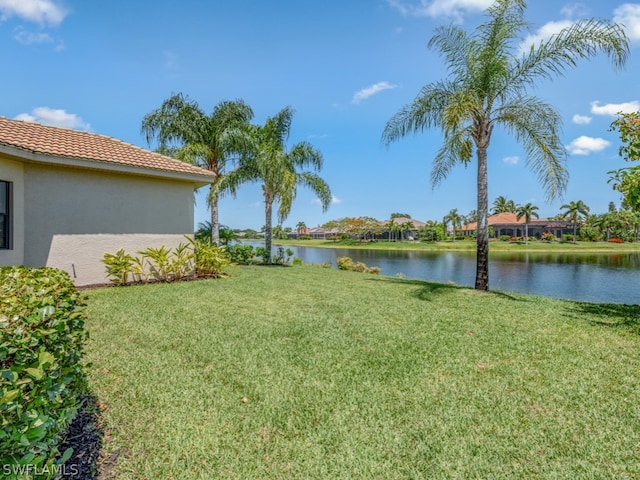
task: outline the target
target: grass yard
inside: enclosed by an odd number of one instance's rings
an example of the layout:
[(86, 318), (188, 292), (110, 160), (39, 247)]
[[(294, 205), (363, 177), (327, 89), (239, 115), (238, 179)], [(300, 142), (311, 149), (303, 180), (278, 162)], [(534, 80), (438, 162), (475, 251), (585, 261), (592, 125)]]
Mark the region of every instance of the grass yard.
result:
[[(477, 247), (475, 239), (464, 239), (466, 240), (430, 242), (409, 242), (405, 241), (391, 242), (387, 241), (365, 242), (360, 243), (353, 241), (346, 242), (326, 240), (299, 240), (295, 239), (279, 240), (274, 240), (274, 244), (326, 248), (366, 249), (385, 250), (400, 250), (449, 251), (464, 251), (475, 252)], [(552, 253), (629, 253), (640, 252), (640, 242), (635, 243), (589, 242), (557, 242), (549, 243), (541, 241), (532, 240), (527, 243), (523, 241), (517, 242), (507, 242), (496, 240), (490, 240), (490, 253), (503, 252), (529, 252)]]
[(91, 342), (87, 349), (91, 386), (99, 401), (106, 433), (105, 454), (120, 453), (113, 472), (119, 479), (475, 479), (640, 479), (640, 344), (638, 307), (587, 304), (502, 293), (485, 294), (460, 287), (311, 267), (255, 267), (234, 268), (229, 279), (102, 289), (89, 292)]

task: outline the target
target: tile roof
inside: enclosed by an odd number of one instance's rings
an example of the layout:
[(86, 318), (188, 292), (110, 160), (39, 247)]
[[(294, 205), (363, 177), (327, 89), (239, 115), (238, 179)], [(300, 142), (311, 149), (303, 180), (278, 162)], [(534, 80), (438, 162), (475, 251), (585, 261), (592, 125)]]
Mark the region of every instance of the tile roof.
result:
[(205, 178), (213, 176), (212, 172), (160, 154), (152, 152), (114, 138), (94, 133), (44, 125), (27, 121), (11, 120), (0, 116), (0, 145), (10, 146), (36, 154), (64, 158), (77, 159), (128, 167), (134, 167), (174, 173), (200, 176)]
[[(507, 212), (488, 216), (488, 226), (496, 225), (525, 224), (525, 218), (524, 216), (517, 220), (517, 214)], [(460, 228), (459, 230), (464, 231), (475, 231), (477, 228), (477, 222), (472, 222)], [(546, 219), (537, 219), (534, 221), (543, 222), (547, 222)], [(533, 218), (530, 225), (534, 222)]]

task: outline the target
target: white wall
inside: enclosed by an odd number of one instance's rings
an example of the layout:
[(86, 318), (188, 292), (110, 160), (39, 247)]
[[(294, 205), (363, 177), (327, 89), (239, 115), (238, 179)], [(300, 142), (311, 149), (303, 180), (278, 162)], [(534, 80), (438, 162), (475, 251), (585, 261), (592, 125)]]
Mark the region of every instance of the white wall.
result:
[(24, 263), (24, 181), (23, 164), (21, 163), (0, 158), (0, 180), (13, 182), (12, 215), (12, 249), (0, 249), (0, 266), (4, 266), (19, 265)]

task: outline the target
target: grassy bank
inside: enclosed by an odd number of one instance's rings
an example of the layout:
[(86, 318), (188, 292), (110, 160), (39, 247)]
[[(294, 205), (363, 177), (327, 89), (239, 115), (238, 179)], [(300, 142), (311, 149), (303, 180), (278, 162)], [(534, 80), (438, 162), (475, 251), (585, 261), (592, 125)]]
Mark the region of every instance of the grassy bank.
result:
[[(327, 248), (369, 249), (392, 250), (455, 251), (467, 251), (472, 252), (476, 250), (475, 240), (466, 240), (434, 242), (392, 242), (382, 241), (358, 243), (354, 241), (305, 240), (286, 239), (288, 240), (273, 240), (277, 244), (282, 245), (305, 246)], [(586, 242), (578, 242), (574, 244), (570, 242), (556, 242), (548, 243), (540, 241), (517, 242), (490, 241), (490, 252), (529, 252), (552, 253), (613, 253), (640, 252), (640, 242), (636, 243)]]
[(482, 294), (465, 288), (310, 267), (248, 267), (234, 270), (230, 279), (95, 290), (90, 292), (90, 383), (99, 399), (108, 439), (104, 453), (119, 451), (114, 478), (270, 478), (441, 479), (456, 478), (640, 478), (640, 390), (638, 383), (640, 338), (637, 307), (594, 305), (499, 293)]

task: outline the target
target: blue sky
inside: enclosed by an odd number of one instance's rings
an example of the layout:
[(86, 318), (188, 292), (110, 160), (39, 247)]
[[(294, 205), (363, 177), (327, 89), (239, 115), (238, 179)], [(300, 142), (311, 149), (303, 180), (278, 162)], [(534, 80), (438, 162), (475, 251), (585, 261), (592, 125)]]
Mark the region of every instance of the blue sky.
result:
[[(221, 100), (242, 99), (253, 107), (257, 124), (290, 104), (295, 110), (290, 142), (309, 141), (325, 155), (322, 175), (332, 188), (334, 202), (324, 214), (312, 193), (301, 188), (285, 227), (303, 221), (310, 227), (345, 216), (370, 216), (384, 220), (393, 212), (405, 212), (418, 220), (440, 219), (453, 208), (464, 214), (476, 208), (475, 161), (466, 169), (458, 166), (438, 188), (432, 189), (429, 176), (431, 161), (441, 144), (442, 136), (437, 129), (384, 147), (380, 138), (386, 121), (404, 105), (412, 101), (423, 85), (446, 77), (441, 59), (426, 47), (435, 27), (455, 22), (472, 30), (492, 0), (329, 0), (314, 2), (305, 0), (269, 2), (254, 0), (215, 1), (193, 0), (172, 1), (0, 0), (0, 40), (5, 68), (0, 79), (2, 98), (0, 115), (85, 130), (114, 137), (142, 147), (149, 147), (140, 132), (141, 119), (173, 93), (181, 92), (196, 100), (207, 113)], [(607, 182), (609, 171), (625, 165), (618, 155), (619, 137), (608, 129), (617, 111), (640, 111), (639, 75), (640, 3), (594, 0), (566, 4), (555, 0), (530, 0), (527, 12), (533, 38), (548, 36), (575, 20), (590, 17), (614, 19), (625, 25), (633, 47), (626, 69), (616, 73), (605, 56), (580, 64), (557, 81), (541, 82), (533, 93), (556, 107), (564, 122), (562, 139), (568, 150), (569, 186), (563, 198), (548, 204), (534, 174), (526, 168), (523, 148), (504, 132), (495, 130), (489, 150), (489, 199), (503, 195), (519, 204), (533, 201), (542, 217), (556, 215), (562, 203), (582, 199), (594, 213), (605, 212), (610, 201), (621, 201)], [(259, 186), (247, 185), (236, 197), (221, 201), (221, 222), (235, 228), (261, 228), (265, 221)], [(204, 193), (197, 195), (196, 222), (209, 219)]]

